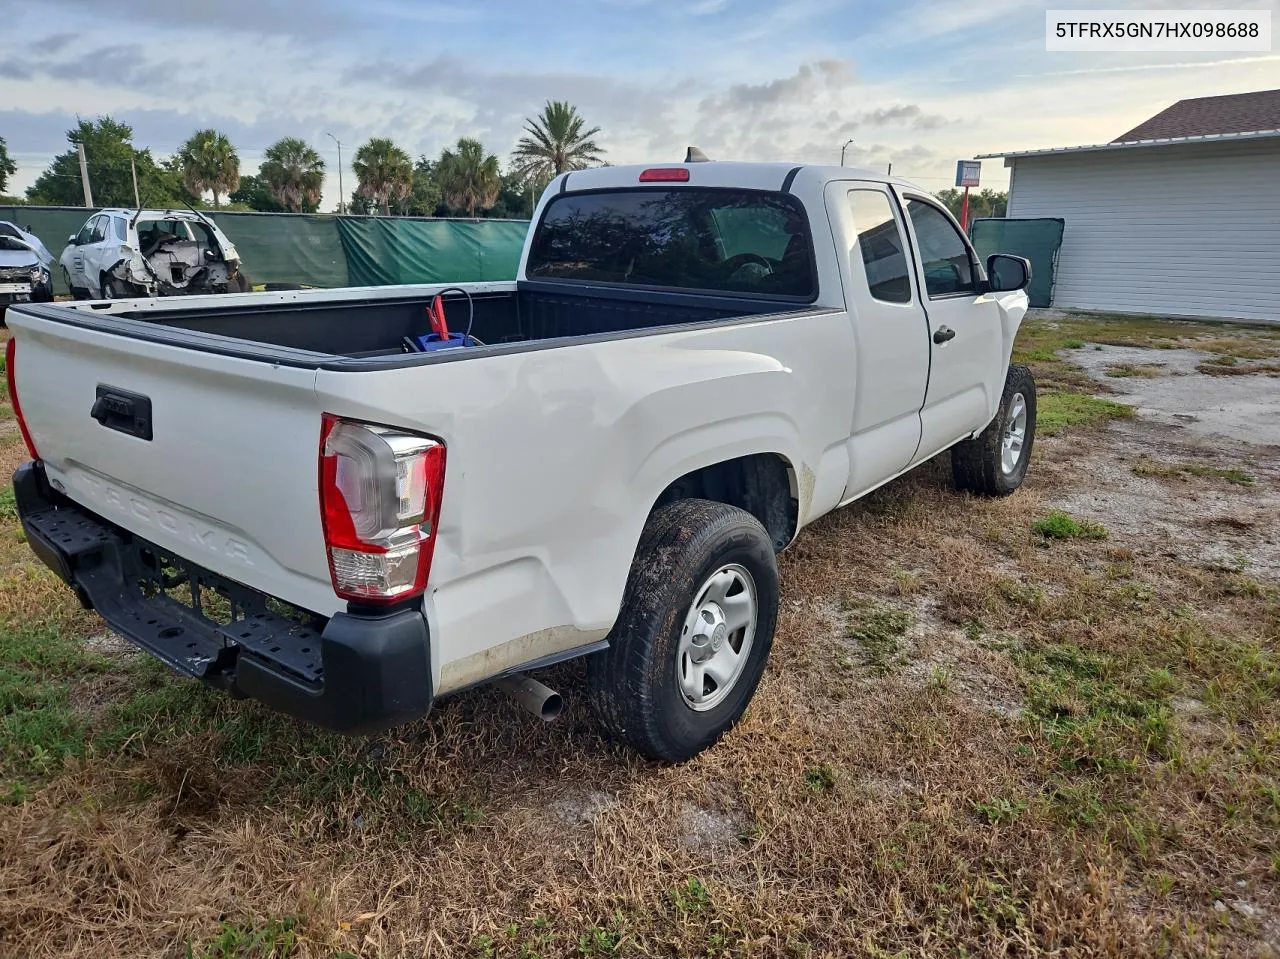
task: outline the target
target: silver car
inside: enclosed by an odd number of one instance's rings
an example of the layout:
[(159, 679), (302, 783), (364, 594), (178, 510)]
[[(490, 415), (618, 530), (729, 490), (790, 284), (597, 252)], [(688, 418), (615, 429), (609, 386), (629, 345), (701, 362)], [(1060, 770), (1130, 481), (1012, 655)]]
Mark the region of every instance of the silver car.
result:
[(90, 217), (77, 234), (71, 236), (59, 260), (68, 287), (76, 299), (111, 299), (124, 297), (247, 292), (252, 287), (240, 268), (240, 258), (233, 244), (211, 220), (195, 211), (106, 209)]
[(51, 271), (53, 258), (38, 237), (11, 222), (0, 220), (0, 319), (4, 314), (5, 308), (12, 303), (31, 302), (46, 302), (52, 300)]

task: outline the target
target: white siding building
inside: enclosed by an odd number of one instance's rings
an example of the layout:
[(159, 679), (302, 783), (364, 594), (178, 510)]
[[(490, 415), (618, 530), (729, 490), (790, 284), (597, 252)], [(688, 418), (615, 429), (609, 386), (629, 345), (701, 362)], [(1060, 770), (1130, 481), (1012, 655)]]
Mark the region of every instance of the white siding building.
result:
[[(1209, 101), (1231, 101), (1231, 96), (1181, 102), (1115, 142), (1090, 146), (1000, 154), (1011, 168), (1009, 217), (1060, 217), (1066, 222), (1055, 274), (1053, 306), (1068, 309), (1194, 317), (1226, 317), (1280, 322), (1280, 91), (1242, 96), (1275, 107), (1271, 128), (1174, 135), (1167, 115), (1182, 108), (1182, 120)], [(1209, 114), (1221, 122), (1240, 123), (1238, 117), (1222, 121), (1220, 109)], [(1256, 126), (1258, 120), (1250, 113), (1242, 122)], [(1135, 138), (1153, 132), (1158, 138)]]

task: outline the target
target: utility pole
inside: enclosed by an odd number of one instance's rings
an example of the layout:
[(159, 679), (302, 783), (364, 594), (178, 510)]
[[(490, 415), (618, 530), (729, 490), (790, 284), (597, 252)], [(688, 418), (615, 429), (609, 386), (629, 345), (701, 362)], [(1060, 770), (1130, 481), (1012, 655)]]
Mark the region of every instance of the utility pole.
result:
[(852, 139), (847, 140), (842, 148), (841, 153), (841, 159), (840, 164), (843, 168), (845, 161), (845, 152), (849, 145), (853, 144), (854, 140)]
[(136, 162), (135, 158), (131, 157), (131, 167), (133, 186), (135, 198), (136, 209), (141, 210), (142, 204), (141, 204), (136, 171)]
[(77, 148), (83, 190), (85, 207), (90, 208), (94, 207), (87, 166), (86, 156), (83, 143), (78, 143)]
[(345, 192), (343, 186), (342, 145), (340, 140), (331, 133), (325, 133), (337, 144), (338, 152), (338, 163), (339, 185), (340, 196), (339, 197), (339, 214), (345, 214)]

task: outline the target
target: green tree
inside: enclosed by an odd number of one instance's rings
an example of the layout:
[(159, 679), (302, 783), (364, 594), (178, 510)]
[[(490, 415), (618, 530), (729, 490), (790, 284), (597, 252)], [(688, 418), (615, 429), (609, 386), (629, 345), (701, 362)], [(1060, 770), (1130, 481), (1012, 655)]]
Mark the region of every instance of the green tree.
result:
[(268, 186), (279, 203), (287, 210), (293, 212), (316, 212), (321, 197), (324, 179), (324, 161), (317, 151), (300, 138), (284, 137), (267, 148), (258, 175)]
[(368, 215), (379, 215), (380, 211), (376, 207), (373, 200), (367, 196), (353, 191), (346, 204), (346, 214), (355, 216)]
[(16, 165), (9, 156), (7, 149), (7, 144), (4, 138), (0, 136), (0, 194), (4, 194), (7, 190), (8, 178), (16, 173), (17, 169)]
[(580, 170), (601, 162), (603, 151), (592, 138), (601, 131), (597, 126), (585, 130), (585, 122), (573, 105), (563, 101), (548, 101), (539, 116), (526, 120), (525, 135), (518, 142), (512, 154), (514, 171), (519, 177), (531, 183), (536, 190), (541, 190), (553, 177), (569, 171)]
[(228, 195), (229, 203), (260, 212), (285, 212), (285, 208), (276, 197), (271, 187), (262, 177), (254, 175), (245, 175), (240, 177), (239, 186)]
[(235, 149), (226, 135), (214, 129), (204, 129), (196, 132), (179, 148), (177, 156), (182, 172), (184, 186), (195, 196), (200, 197), (207, 191), (212, 194), (214, 208), (218, 209), (220, 196), (229, 194), (238, 187), (240, 179), (240, 161)]
[(412, 194), (414, 169), (410, 156), (390, 139), (375, 137), (360, 147), (356, 152), (351, 164), (358, 180), (357, 194), (368, 198), (374, 205), (381, 207), (382, 215), (390, 215), (392, 201), (402, 201)]
[[(989, 217), (1007, 217), (1008, 199), (1008, 193), (994, 190), (989, 188), (984, 188), (978, 195), (977, 199), (983, 212), (979, 215)], [(973, 200), (971, 195), (971, 206)]]
[(516, 173), (502, 174), (500, 191), (495, 203), (486, 213), (488, 217), (514, 219), (530, 219), (537, 196), (530, 185)]
[(32, 203), (79, 206), (84, 201), (76, 146), (83, 143), (94, 202), (100, 207), (131, 207), (135, 204), (131, 161), (136, 162), (139, 195), (144, 206), (162, 207), (178, 204), (181, 199), (180, 185), (172, 173), (153, 158), (149, 149), (138, 150), (132, 145), (133, 128), (106, 115), (93, 121), (81, 119), (66, 135), (71, 149), (57, 156), (26, 193)]
[(415, 216), (438, 216), (443, 202), (443, 195), (436, 173), (435, 164), (425, 156), (420, 156), (414, 167), (412, 191), (408, 201), (408, 214)]
[(475, 218), (478, 209), (487, 209), (495, 203), (501, 188), (499, 165), (496, 156), (486, 153), (480, 141), (470, 138), (460, 138), (454, 150), (444, 149), (436, 166), (436, 175), (446, 203), (455, 208), (465, 210), (468, 217)]
[[(1008, 193), (986, 188), (978, 192), (970, 191), (970, 218), (987, 217), (1003, 217), (1007, 215)], [(963, 200), (963, 191), (955, 188), (948, 188), (935, 194), (937, 198), (943, 202), (957, 219), (960, 218)]]

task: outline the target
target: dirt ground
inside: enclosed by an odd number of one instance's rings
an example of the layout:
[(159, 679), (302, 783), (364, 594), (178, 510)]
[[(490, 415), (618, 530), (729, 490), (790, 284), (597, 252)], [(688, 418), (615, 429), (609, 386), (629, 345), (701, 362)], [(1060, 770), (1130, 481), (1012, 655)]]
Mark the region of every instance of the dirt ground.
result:
[(459, 695), (414, 725), (373, 740), (338, 739), (175, 679), (114, 639), (31, 560), (9, 509), (0, 503), (0, 828), (0, 956), (384, 957), (723, 956), (1280, 956), (1280, 376), (1280, 330), (1046, 314), (1028, 322), (1015, 351), (1039, 379), (1041, 429), (1027, 485), (1007, 500), (982, 500), (953, 494), (945, 456), (806, 530), (782, 558), (782, 611), (770, 668), (743, 722), (718, 746), (679, 768), (648, 763), (602, 739), (586, 705), (580, 663), (541, 676), (567, 696), (562, 720), (543, 726), (488, 688)]

